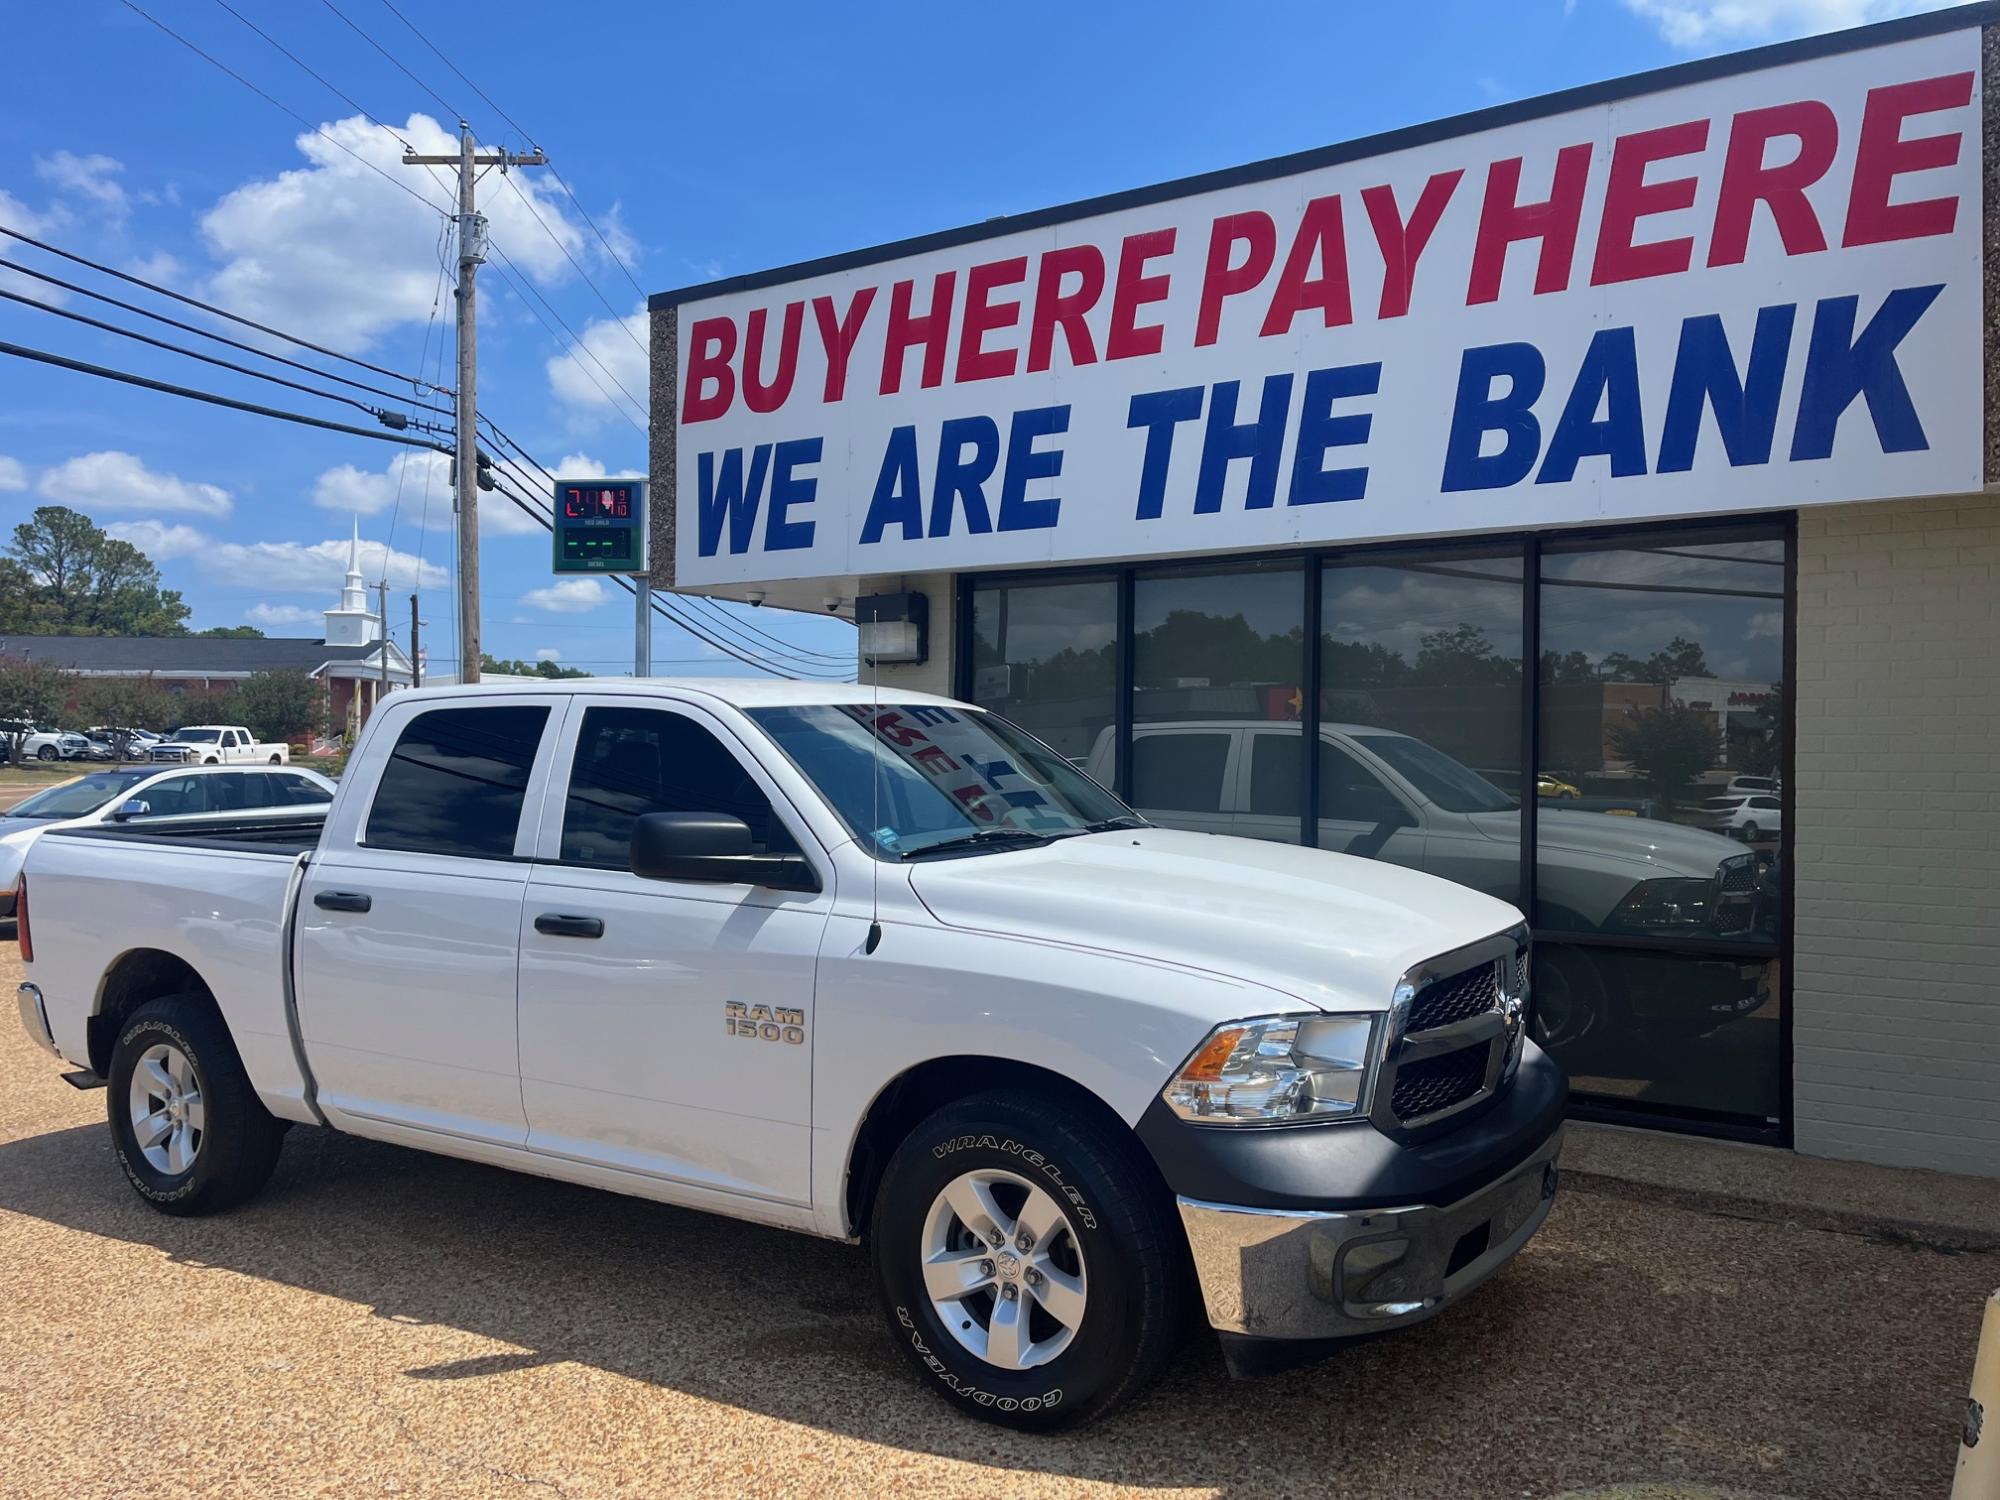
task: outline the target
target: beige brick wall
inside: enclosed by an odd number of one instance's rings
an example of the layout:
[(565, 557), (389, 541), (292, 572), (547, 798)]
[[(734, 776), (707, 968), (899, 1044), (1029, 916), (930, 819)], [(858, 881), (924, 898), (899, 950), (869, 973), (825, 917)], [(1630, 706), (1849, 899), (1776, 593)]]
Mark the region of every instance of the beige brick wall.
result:
[(2000, 605), (2000, 495), (1825, 507), (1802, 511), (1799, 519), (1794, 1023), (1796, 1145), (1805, 1153), (2000, 1177)]

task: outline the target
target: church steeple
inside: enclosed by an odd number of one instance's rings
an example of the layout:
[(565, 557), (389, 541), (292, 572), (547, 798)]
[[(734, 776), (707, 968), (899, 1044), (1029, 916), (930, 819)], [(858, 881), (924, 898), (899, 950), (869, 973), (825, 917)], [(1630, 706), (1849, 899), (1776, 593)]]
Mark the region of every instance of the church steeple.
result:
[(325, 612), (325, 642), (330, 645), (367, 645), (381, 639), (381, 621), (369, 608), (359, 557), (358, 512), (354, 520), (345, 578), (338, 607)]

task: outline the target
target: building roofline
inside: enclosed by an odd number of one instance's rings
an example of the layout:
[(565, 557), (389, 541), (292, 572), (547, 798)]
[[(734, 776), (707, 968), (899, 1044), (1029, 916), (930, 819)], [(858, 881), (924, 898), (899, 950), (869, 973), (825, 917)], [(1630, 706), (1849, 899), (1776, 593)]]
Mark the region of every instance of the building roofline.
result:
[(1260, 181), (1280, 178), (1602, 104), (1789, 64), (1873, 48), (1915, 38), (2000, 24), (2000, 0), (1978, 2), (1690, 61), (1276, 157), (827, 256), (655, 293), (648, 300), (649, 310), (661, 310), (732, 293), (778, 285), (1080, 219)]

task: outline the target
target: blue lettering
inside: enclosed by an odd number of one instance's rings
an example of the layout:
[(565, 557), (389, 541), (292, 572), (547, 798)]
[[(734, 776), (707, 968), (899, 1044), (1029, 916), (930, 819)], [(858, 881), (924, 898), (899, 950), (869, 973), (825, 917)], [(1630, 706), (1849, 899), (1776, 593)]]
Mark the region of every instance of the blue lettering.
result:
[(726, 521), (729, 531), (729, 552), (742, 555), (750, 549), (771, 452), (771, 444), (759, 444), (753, 450), (747, 486), (744, 478), (742, 449), (730, 449), (723, 452), (719, 479), (716, 473), (715, 453), (702, 451), (698, 456), (697, 535), (699, 556), (714, 556)]
[[(1629, 327), (1605, 328), (1593, 336), (1561, 415), (1550, 437), (1536, 484), (1571, 482), (1580, 459), (1587, 456), (1608, 456), (1613, 477), (1645, 474), (1646, 466), (1634, 330)], [(1601, 404), (1607, 413), (1601, 421), (1595, 417)]]
[(1366, 444), (1373, 420), (1369, 412), (1335, 416), (1331, 408), (1335, 400), (1379, 392), (1381, 362), (1315, 370), (1308, 373), (1288, 499), (1289, 506), (1356, 500), (1365, 496), (1368, 468), (1364, 466), (1327, 470), (1323, 467), (1326, 453), (1331, 448)]
[(1193, 509), (1198, 515), (1220, 511), (1229, 462), (1247, 457), (1250, 461), (1245, 509), (1270, 508), (1274, 501), (1292, 378), (1290, 372), (1268, 376), (1264, 383), (1257, 420), (1241, 425), (1234, 422), (1240, 381), (1217, 382), (1210, 400)]
[(1175, 426), (1200, 416), (1204, 392), (1200, 386), (1133, 395), (1128, 408), (1128, 428), (1145, 427), (1147, 432), (1135, 517), (1140, 520), (1158, 519), (1162, 515)]
[[(1445, 492), (1509, 487), (1521, 481), (1531, 471), (1540, 447), (1542, 430), (1531, 408), (1543, 392), (1547, 366), (1538, 348), (1523, 342), (1467, 348), (1462, 357), (1441, 485)], [(1504, 440), (1500, 451), (1482, 457), (1480, 450), (1487, 432), (1501, 432)], [(1505, 375), (1510, 383), (1505, 396), (1493, 395), (1494, 378)]]
[(1799, 409), (1790, 456), (1794, 462), (1831, 456), (1838, 420), (1858, 396), (1865, 399), (1883, 453), (1926, 451), (1928, 442), (1895, 358), (1896, 347), (1943, 290), (1941, 284), (1893, 290), (1858, 338), (1853, 335), (1859, 300), (1854, 295), (1818, 301), (1803, 377)]
[(1712, 411), (1730, 466), (1760, 465), (1769, 462), (1797, 305), (1784, 303), (1759, 309), (1746, 371), (1740, 377), (1719, 315), (1692, 316), (1683, 321), (1656, 468), (1660, 474), (1692, 470), (1705, 406)]
[(934, 538), (951, 535), (954, 499), (963, 504), (968, 532), (987, 533), (993, 529), (983, 486), (998, 465), (1000, 448), (997, 424), (989, 417), (975, 416), (946, 420), (942, 425), (928, 536)]
[(1067, 432), (1071, 407), (1064, 405), (1017, 411), (1011, 421), (998, 518), (998, 530), (1005, 532), (1054, 527), (1058, 521), (1061, 498), (1053, 496), (1034, 500), (1026, 499), (1025, 491), (1030, 481), (1060, 477), (1064, 454), (1059, 450), (1036, 452), (1033, 443), (1041, 437)]
[(815, 535), (815, 522), (808, 520), (792, 520), (788, 514), (792, 506), (812, 503), (816, 497), (817, 477), (794, 474), (796, 465), (818, 463), (822, 457), (823, 438), (814, 437), (787, 441), (776, 445), (765, 534), (765, 551), (810, 549)]
[(923, 528), (915, 426), (907, 425), (892, 429), (859, 540), (862, 545), (878, 543), (887, 524), (902, 526), (904, 541), (922, 540)]

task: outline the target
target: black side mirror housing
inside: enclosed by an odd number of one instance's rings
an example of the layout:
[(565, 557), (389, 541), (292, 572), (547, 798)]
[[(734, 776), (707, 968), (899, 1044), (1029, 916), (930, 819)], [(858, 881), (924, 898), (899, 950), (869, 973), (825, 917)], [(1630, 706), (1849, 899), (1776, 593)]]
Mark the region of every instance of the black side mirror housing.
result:
[(749, 826), (740, 818), (728, 814), (700, 812), (654, 812), (636, 818), (630, 844), (630, 870), (637, 876), (655, 880), (748, 885), (814, 893), (822, 889), (816, 871), (801, 853), (753, 853)]
[(127, 799), (111, 816), (113, 821), (123, 822), (133, 818), (147, 816), (151, 811), (150, 804), (142, 799)]

